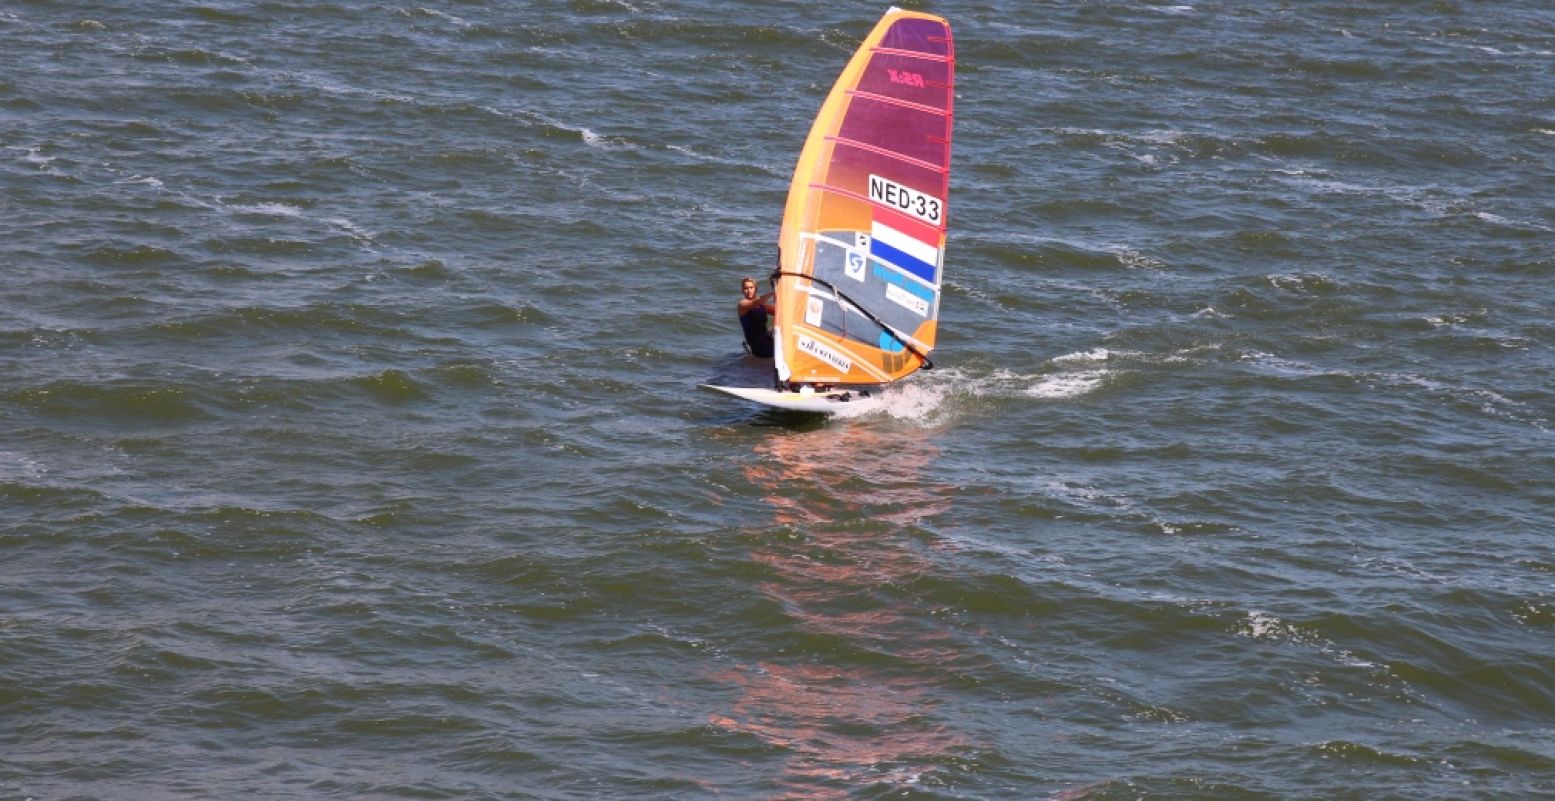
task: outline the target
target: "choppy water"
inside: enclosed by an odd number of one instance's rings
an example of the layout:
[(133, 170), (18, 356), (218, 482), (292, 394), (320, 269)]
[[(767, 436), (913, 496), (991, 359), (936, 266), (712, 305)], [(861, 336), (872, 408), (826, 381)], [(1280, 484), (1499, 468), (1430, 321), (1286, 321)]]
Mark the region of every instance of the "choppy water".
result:
[(892, 394), (889, 414), (822, 423), (767, 414), (692, 390), (700, 381), (746, 377), (733, 310), (740, 276), (766, 270), (796, 149), (827, 86), (884, 5), (664, 0), (116, 3), (7, 0), (0, 21), (0, 796), (23, 798), (420, 798), (1521, 799), (1555, 795), (1555, 294), (1555, 14), (1545, 2), (949, 2), (961, 77), (940, 366)]

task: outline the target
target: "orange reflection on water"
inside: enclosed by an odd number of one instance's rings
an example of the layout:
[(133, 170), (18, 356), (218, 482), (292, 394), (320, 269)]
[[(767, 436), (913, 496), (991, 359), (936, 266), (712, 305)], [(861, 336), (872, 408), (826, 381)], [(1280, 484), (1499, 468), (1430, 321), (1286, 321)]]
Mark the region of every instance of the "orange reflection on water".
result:
[(776, 532), (751, 557), (768, 569), (760, 590), (781, 605), (788, 623), (769, 639), (787, 644), (766, 659), (719, 673), (713, 679), (740, 687), (740, 697), (727, 712), (708, 717), (715, 726), (753, 736), (786, 752), (781, 798), (838, 798), (869, 784), (908, 785), (971, 747), (963, 735), (938, 721), (935, 686), (960, 651), (950, 633), (908, 595), (913, 582), (936, 568), (918, 549), (929, 547), (913, 526), (949, 507), (950, 488), (925, 477), (937, 452), (923, 430), (910, 431), (918, 440), (905, 450), (889, 433), (867, 424), (848, 424), (811, 431), (780, 433), (759, 444), (744, 473), (751, 482), (767, 488), (776, 527), (790, 528), (798, 537)]

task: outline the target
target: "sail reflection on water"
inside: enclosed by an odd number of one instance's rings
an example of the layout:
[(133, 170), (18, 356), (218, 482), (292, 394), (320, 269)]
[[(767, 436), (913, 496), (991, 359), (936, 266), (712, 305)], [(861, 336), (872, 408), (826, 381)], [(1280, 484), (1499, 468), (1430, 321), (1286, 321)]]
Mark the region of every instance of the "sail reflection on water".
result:
[(897, 443), (878, 430), (861, 424), (774, 436), (758, 446), (745, 474), (752, 483), (768, 488), (776, 527), (752, 555), (769, 577), (759, 586), (784, 612), (787, 630), (769, 638), (784, 645), (762, 660), (736, 666), (712, 678), (739, 687), (739, 699), (727, 710), (709, 717), (714, 726), (754, 736), (787, 753), (783, 781), (788, 797), (840, 798), (859, 785), (914, 783), (972, 748), (967, 738), (940, 719), (937, 686), (963, 657), (956, 638), (914, 596), (914, 584), (936, 572), (932, 542), (918, 525), (948, 509), (951, 488), (925, 477), (938, 449), (925, 442), (905, 452), (891, 450)]

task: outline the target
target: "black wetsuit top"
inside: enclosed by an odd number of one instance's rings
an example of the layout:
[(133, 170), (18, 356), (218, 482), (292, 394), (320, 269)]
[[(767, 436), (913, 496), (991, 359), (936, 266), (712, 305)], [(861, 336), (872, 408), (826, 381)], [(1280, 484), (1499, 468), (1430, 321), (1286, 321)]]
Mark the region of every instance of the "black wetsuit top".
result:
[(757, 304), (740, 315), (740, 321), (749, 350), (755, 356), (763, 358), (769, 358), (773, 357), (774, 344), (773, 339), (767, 327), (768, 314), (764, 306)]

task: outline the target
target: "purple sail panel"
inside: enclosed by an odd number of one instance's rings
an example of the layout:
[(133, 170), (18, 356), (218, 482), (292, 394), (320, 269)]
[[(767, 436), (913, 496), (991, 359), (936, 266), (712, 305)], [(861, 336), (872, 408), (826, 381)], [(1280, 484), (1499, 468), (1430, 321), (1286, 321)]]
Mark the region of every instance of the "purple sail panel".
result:
[(848, 141), (838, 141), (826, 178), (827, 185), (864, 197), (870, 196), (868, 181), (871, 175), (882, 176), (898, 184), (929, 195), (943, 202), (946, 194), (947, 173), (941, 168), (904, 161)]
[(852, 100), (838, 134), (841, 139), (862, 143), (942, 168), (948, 167), (949, 149), (949, 117), (943, 113), (857, 95)]
[(942, 110), (950, 109), (950, 62), (889, 53), (877, 53), (871, 58), (860, 79), (858, 91), (892, 97)]
[(941, 56), (950, 56), (950, 35), (947, 26), (940, 22), (922, 19), (905, 19), (895, 23), (885, 35), (880, 46), (889, 49), (916, 51)]

